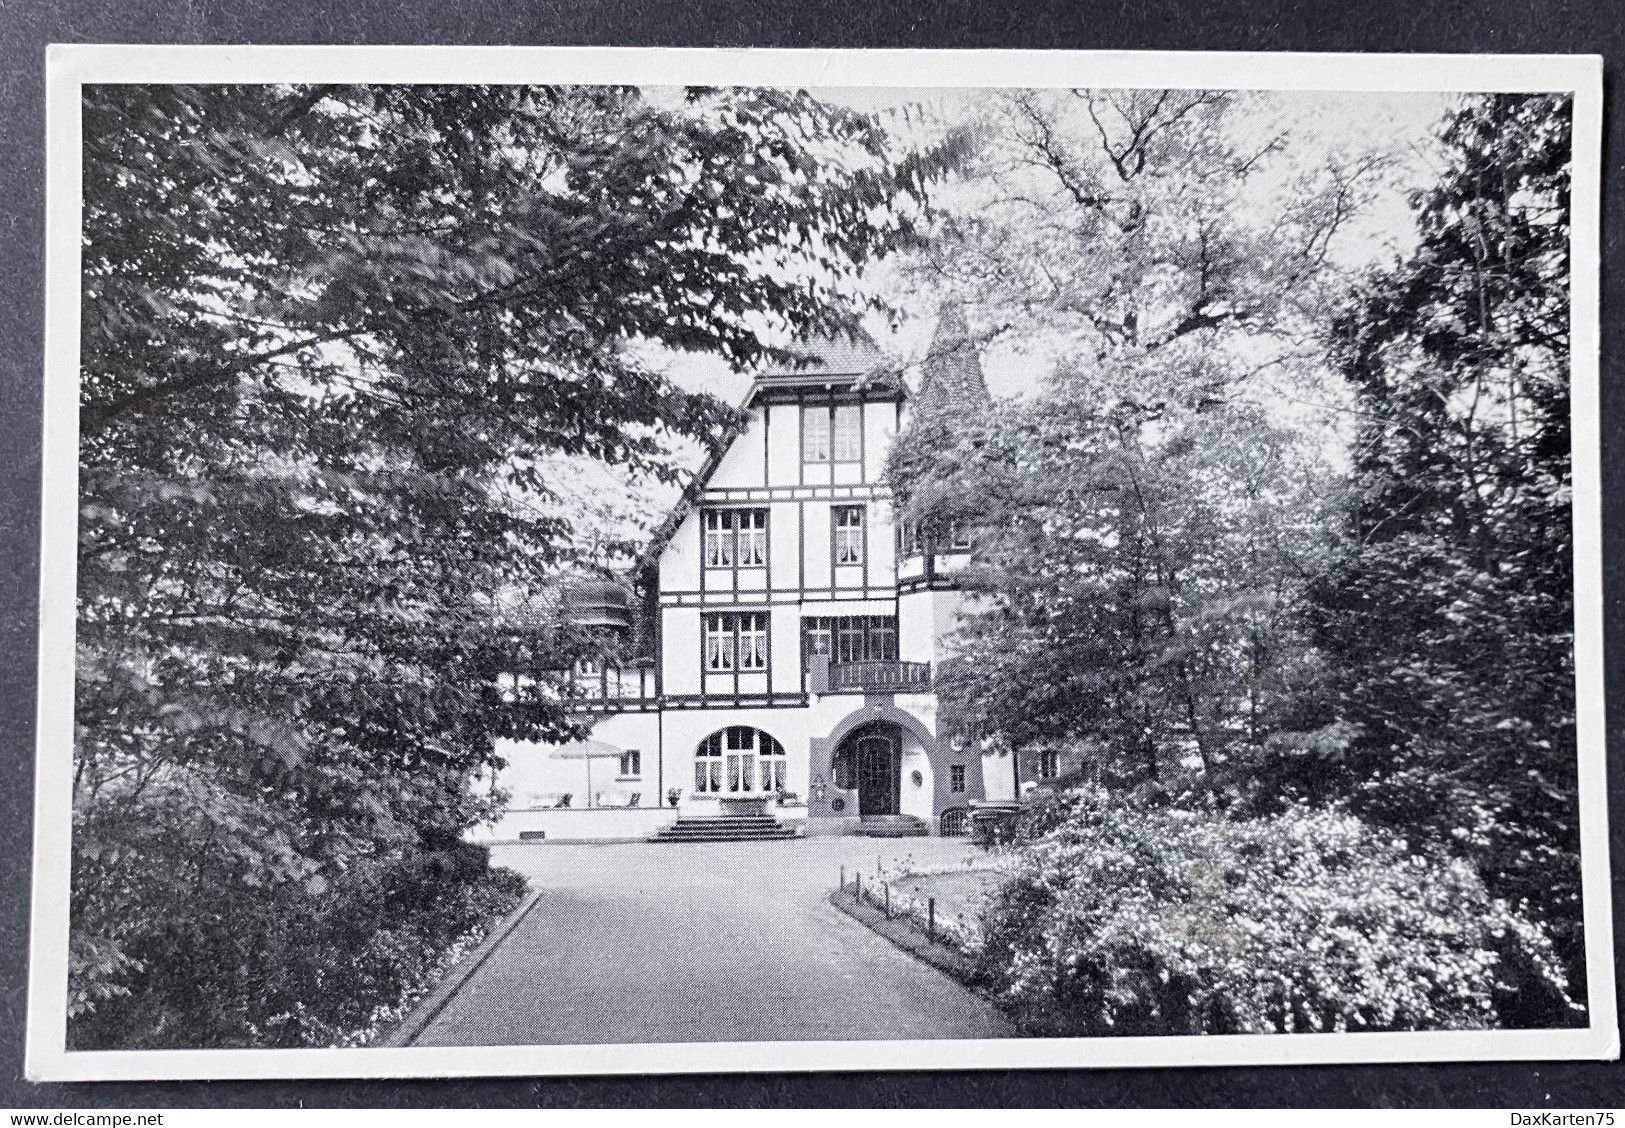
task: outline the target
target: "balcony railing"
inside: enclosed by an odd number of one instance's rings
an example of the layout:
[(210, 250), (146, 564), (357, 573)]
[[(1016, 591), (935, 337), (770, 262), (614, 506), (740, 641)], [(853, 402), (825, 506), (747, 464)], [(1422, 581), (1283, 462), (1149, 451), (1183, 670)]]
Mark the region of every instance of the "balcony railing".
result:
[(507, 674), (499, 677), (499, 686), (506, 702), (518, 708), (563, 706), (568, 711), (594, 713), (654, 710), (661, 702), (658, 674), (652, 666), (594, 667), (565, 670), (552, 670), (536, 676)]
[(828, 692), (913, 692), (929, 690), (931, 683), (931, 666), (927, 663), (886, 660), (869, 660), (849, 663), (831, 663), (828, 667)]

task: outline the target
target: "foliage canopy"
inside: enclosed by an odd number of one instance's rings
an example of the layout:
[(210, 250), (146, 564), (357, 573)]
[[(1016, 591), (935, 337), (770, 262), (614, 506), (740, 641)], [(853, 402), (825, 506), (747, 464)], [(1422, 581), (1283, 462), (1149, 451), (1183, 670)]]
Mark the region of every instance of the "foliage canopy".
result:
[[(746, 367), (765, 355), (772, 332), (832, 330), (852, 322), (852, 278), (911, 236), (927, 182), (952, 158), (951, 146), (897, 157), (876, 121), (787, 90), (694, 91), (660, 104), (622, 87), (90, 87), (85, 94), (78, 732), (76, 749), (71, 1009), (76, 1044), (208, 1045), (327, 1037), (322, 1021), (301, 1029), (268, 983), (314, 939), (289, 929), (323, 898), (371, 905), (395, 872), (459, 855), (456, 837), (489, 809), (469, 780), (493, 764), (495, 737), (565, 738), (576, 730), (559, 708), (504, 709), (495, 681), (506, 663), (528, 662), (495, 627), (492, 595), (537, 587), (569, 564), (581, 530), (552, 506), (544, 460), (566, 454), (669, 478), (673, 438), (713, 441), (731, 416), (725, 404), (679, 389), (648, 359), (655, 348), (704, 351)], [(395, 896), (378, 919), (411, 926), (414, 901)], [(178, 947), (208, 954), (182, 968), (168, 956)], [(448, 862), (448, 883), (477, 880)]]

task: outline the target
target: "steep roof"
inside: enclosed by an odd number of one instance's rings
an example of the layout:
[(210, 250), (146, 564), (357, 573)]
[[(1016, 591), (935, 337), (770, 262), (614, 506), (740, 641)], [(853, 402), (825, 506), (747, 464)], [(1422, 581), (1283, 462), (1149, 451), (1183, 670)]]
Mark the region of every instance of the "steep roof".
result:
[(978, 417), (992, 405), (980, 363), (978, 342), (972, 337), (962, 311), (957, 305), (947, 305), (941, 311), (930, 347), (924, 360), (921, 384), (914, 401), (915, 420), (940, 419), (950, 423)]
[(862, 377), (885, 367), (889, 361), (872, 339), (860, 330), (853, 335), (819, 336), (794, 343), (789, 349), (803, 356), (799, 360), (767, 366), (757, 376), (758, 381), (773, 383), (814, 379), (822, 377)]
[(881, 390), (906, 394), (897, 365), (883, 353), (871, 338), (860, 329), (849, 335), (811, 337), (794, 343), (787, 348), (800, 355), (794, 360), (769, 365), (757, 373), (745, 406), (752, 407), (763, 394), (790, 389), (838, 387), (842, 389)]

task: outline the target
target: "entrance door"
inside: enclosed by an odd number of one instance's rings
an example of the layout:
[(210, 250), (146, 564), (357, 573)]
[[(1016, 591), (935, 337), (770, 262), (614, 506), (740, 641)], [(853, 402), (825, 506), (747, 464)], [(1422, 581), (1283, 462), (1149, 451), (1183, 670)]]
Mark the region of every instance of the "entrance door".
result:
[(893, 736), (882, 731), (872, 731), (859, 737), (855, 743), (855, 756), (857, 765), (859, 814), (865, 816), (898, 814), (898, 746)]

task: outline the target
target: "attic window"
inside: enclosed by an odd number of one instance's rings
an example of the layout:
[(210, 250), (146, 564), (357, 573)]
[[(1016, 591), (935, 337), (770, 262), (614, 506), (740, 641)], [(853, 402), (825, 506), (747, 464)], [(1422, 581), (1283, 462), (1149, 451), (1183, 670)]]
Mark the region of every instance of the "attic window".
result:
[(803, 462), (810, 463), (846, 462), (853, 463), (862, 461), (862, 438), (861, 405), (804, 405), (802, 416), (802, 440)]
[(861, 428), (860, 407), (856, 405), (844, 405), (836, 408), (834, 414), (834, 429), (833, 460), (837, 462), (861, 462)]
[(803, 428), (802, 441), (803, 461), (810, 463), (829, 462), (831, 452), (831, 417), (829, 408), (821, 406), (806, 406), (802, 412)]

